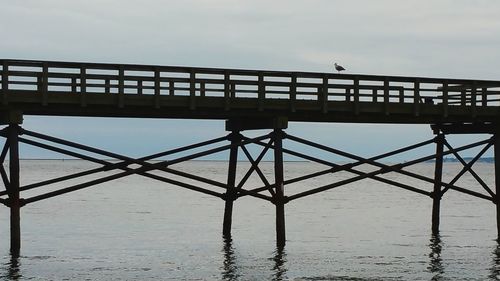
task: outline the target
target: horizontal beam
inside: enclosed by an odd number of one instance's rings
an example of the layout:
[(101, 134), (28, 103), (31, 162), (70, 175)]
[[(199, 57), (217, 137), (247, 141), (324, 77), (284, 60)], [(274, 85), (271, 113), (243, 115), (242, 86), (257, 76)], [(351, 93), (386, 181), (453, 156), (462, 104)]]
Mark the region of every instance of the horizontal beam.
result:
[(494, 134), (500, 132), (500, 128), (499, 124), (491, 123), (467, 123), (463, 124), (436, 124), (430, 125), (435, 134), (441, 132), (444, 134)]

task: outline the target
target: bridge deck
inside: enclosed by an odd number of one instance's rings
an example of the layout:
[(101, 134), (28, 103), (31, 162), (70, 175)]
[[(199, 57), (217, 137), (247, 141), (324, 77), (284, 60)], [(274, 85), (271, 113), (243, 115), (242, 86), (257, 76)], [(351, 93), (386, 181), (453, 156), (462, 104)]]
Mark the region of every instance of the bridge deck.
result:
[(140, 117), (212, 119), (287, 117), (290, 121), (332, 122), (415, 123), (419, 124), (493, 122), (500, 116), (500, 81), (364, 75), (328, 73), (294, 72), (139, 65), (13, 60), (0, 60), (0, 112), (19, 111), (27, 115), (43, 115)]

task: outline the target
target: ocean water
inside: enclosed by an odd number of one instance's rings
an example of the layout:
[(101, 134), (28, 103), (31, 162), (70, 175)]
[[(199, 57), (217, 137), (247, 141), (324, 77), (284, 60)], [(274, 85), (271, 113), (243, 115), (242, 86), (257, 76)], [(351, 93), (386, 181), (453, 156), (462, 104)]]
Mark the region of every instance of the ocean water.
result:
[[(2, 279), (15, 280), (357, 280), (500, 280), (500, 248), (497, 242), (495, 207), (491, 202), (454, 191), (446, 192), (441, 205), (441, 231), (439, 236), (430, 235), (432, 200), (428, 197), (371, 180), (365, 180), (290, 202), (286, 207), (287, 244), (283, 250), (275, 247), (275, 212), (273, 204), (256, 198), (244, 197), (234, 201), (232, 239), (221, 237), (224, 202), (220, 199), (138, 176), (131, 176), (25, 206), (22, 210), (22, 246), (20, 259), (12, 259), (9, 253), (9, 211), (5, 206), (0, 211), (0, 275)], [(31, 161), (21, 162), (22, 185), (96, 167), (84, 161)], [(200, 161), (179, 164), (178, 169), (223, 182), (228, 163)], [(337, 173), (286, 187), (287, 195), (352, 176), (348, 173)], [(286, 179), (321, 169), (321, 166), (307, 162), (286, 162), (285, 167)], [(473, 169), (493, 188), (493, 164), (476, 164)], [(426, 183), (392, 173), (384, 176), (430, 191), (432, 187)], [(485, 193), (471, 175), (466, 174), (456, 185)], [(444, 176), (448, 181), (461, 170), (461, 164), (446, 162)], [(433, 177), (433, 163), (424, 163), (411, 168), (414, 172)], [(273, 163), (262, 163), (263, 171), (272, 183)], [(249, 186), (262, 186), (260, 180), (254, 176), (249, 180)], [(239, 164), (239, 178), (248, 168), (248, 162)], [(27, 192), (23, 197), (41, 193), (37, 190)], [(71, 185), (74, 181), (54, 188)]]

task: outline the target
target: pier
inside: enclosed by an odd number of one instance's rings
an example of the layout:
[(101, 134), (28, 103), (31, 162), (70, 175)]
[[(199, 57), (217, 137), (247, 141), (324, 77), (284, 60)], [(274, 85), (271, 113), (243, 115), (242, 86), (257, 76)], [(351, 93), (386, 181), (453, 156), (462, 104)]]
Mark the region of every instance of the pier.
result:
[[(274, 204), (276, 209), (276, 241), (278, 248), (286, 244), (285, 205), (293, 201), (365, 179), (370, 179), (429, 197), (433, 203), (430, 229), (435, 234), (439, 233), (441, 199), (449, 191), (459, 192), (496, 204), (497, 230), (500, 235), (500, 143), (500, 81), (393, 76), (208, 68), (169, 66), (15, 60), (3, 59), (0, 63), (0, 135), (5, 140), (0, 156), (0, 172), (5, 189), (0, 191), (0, 202), (10, 209), (11, 254), (18, 257), (21, 247), (20, 212), (23, 206), (101, 184), (131, 175), (140, 175), (172, 185), (217, 197), (224, 201), (225, 211), (222, 217), (222, 234), (231, 236), (232, 212), (238, 198), (248, 196)], [(23, 126), (23, 116), (72, 116), (225, 120), (225, 130), (220, 137), (141, 157), (135, 158), (38, 132)], [(434, 134), (433, 138), (368, 158), (353, 154), (304, 137), (287, 134), (288, 122), (306, 122), (396, 124), (427, 124)], [(100, 167), (27, 185), (21, 185), (20, 158), (19, 144), (28, 145), (99, 164)], [(176, 170), (172, 165), (228, 151), (227, 180), (223, 182)], [(295, 178), (287, 178), (283, 166), (285, 155), (321, 164), (326, 169)], [(287, 193), (286, 186), (324, 175), (330, 175), (347, 171), (352, 177), (291, 194)], [(472, 167), (490, 149), (494, 150), (495, 186), (488, 186)], [(387, 164), (384, 159), (429, 145), (435, 146), (434, 153), (401, 163)], [(284, 140), (321, 151), (325, 155), (336, 155), (349, 159), (348, 163), (338, 163), (286, 147)], [(445, 136), (456, 134), (488, 134), (487, 139), (453, 148)], [(464, 167), (450, 182), (443, 182), (443, 159), (448, 156), (456, 158)], [(431, 185), (433, 190), (394, 181), (384, 175), (388, 173), (398, 173)], [(404, 168), (431, 160), (435, 164), (434, 175), (421, 175)], [(465, 173), (470, 173), (482, 189), (482, 193), (456, 184)], [(267, 154), (272, 155), (275, 174), (270, 178), (263, 173), (259, 165)], [(238, 158), (244, 158), (252, 165), (241, 178), (237, 177)], [(480, 152), (467, 162), (459, 153), (474, 148)], [(246, 182), (255, 173), (262, 182), (262, 186), (249, 187)], [(44, 187), (69, 181), (73, 182), (58, 190), (43, 191)], [(73, 180), (105, 172), (103, 176), (75, 184)], [(41, 189), (41, 194), (23, 198), (23, 191)], [(261, 130), (267, 132), (257, 136), (248, 137), (246, 131)], [(249, 152), (249, 145), (260, 147), (260, 153), (256, 156)], [(374, 169), (367, 171), (358, 168), (362, 165), (369, 165)]]

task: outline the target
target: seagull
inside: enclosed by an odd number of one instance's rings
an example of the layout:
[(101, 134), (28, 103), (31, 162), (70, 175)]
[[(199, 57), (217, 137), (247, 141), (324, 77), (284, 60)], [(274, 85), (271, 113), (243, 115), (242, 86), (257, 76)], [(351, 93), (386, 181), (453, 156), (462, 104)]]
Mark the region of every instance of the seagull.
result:
[(340, 74), (340, 72), (345, 70), (345, 68), (340, 65), (339, 65), (336, 63), (334, 63), (335, 68)]

